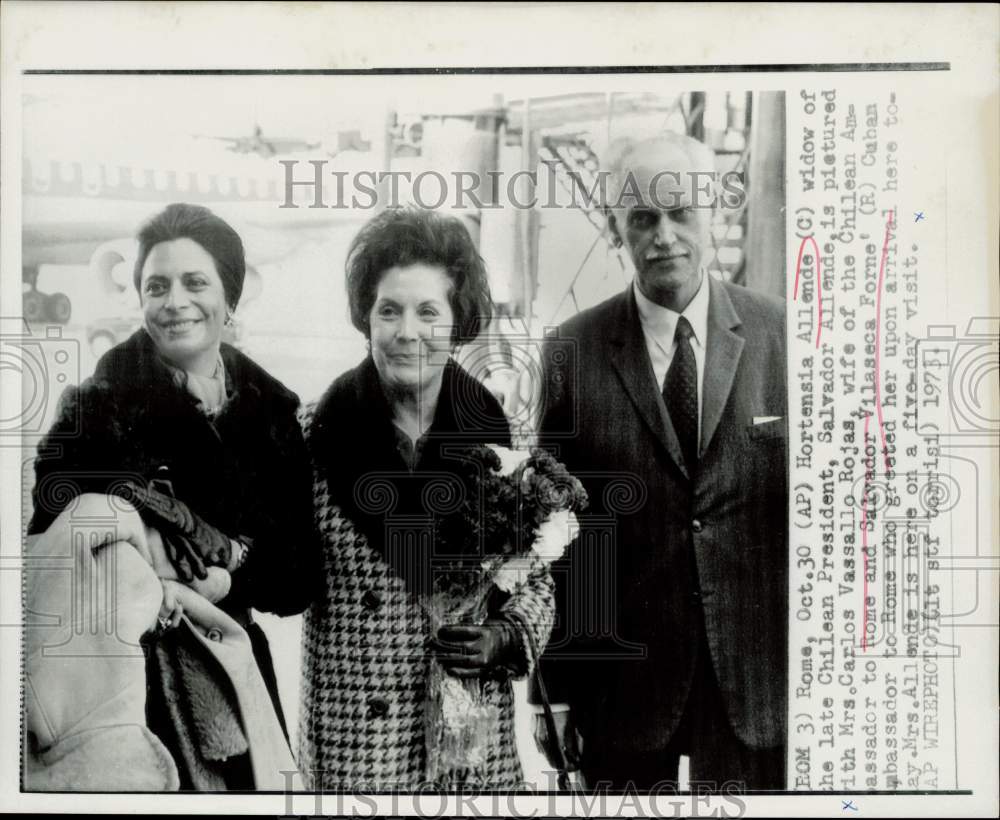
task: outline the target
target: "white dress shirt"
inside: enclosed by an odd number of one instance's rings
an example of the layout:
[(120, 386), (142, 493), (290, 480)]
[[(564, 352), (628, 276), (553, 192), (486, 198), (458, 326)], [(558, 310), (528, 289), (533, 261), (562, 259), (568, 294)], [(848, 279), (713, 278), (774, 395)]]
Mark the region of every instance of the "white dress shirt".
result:
[(633, 282), (633, 288), (647, 349), (659, 390), (663, 389), (665, 378), (677, 347), (675, 333), (679, 317), (683, 315), (691, 325), (694, 334), (690, 339), (696, 365), (698, 390), (698, 435), (700, 452), (704, 376), (707, 340), (707, 326), (710, 288), (707, 280), (709, 273), (703, 272), (700, 287), (685, 309), (679, 313), (656, 304), (643, 295), (637, 285)]

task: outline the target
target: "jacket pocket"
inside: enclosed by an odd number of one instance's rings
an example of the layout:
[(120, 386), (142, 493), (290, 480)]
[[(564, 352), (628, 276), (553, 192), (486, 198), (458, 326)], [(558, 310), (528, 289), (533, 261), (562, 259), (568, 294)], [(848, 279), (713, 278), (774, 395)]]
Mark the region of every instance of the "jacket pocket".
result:
[(784, 416), (775, 419), (755, 424), (752, 423), (747, 426), (747, 437), (754, 440), (783, 439), (787, 437), (787, 420)]

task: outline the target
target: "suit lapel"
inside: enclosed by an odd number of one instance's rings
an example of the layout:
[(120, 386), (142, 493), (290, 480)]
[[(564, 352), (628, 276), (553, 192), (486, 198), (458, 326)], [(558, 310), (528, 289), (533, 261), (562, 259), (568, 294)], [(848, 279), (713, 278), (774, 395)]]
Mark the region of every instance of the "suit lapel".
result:
[(690, 477), (687, 472), (679, 440), (662, 400), (652, 369), (631, 285), (621, 296), (608, 337), (608, 356), (626, 391), (641, 417), (686, 477)]
[(735, 379), (745, 340), (731, 329), (741, 326), (741, 321), (722, 283), (710, 276), (710, 294), (705, 369), (703, 383), (701, 453), (707, 450), (720, 421)]

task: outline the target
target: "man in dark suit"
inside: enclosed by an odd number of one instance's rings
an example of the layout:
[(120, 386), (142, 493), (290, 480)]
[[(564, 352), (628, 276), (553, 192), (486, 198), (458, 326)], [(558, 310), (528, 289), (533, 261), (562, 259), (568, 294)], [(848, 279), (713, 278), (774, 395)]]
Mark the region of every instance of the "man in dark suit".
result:
[(613, 225), (635, 265), (635, 280), (623, 293), (568, 320), (545, 345), (546, 400), (539, 443), (552, 449), (586, 485), (592, 506), (581, 522), (581, 534), (556, 572), (560, 607), (558, 624), (538, 670), (556, 711), (556, 738), (550, 737), (541, 714), (536, 719), (536, 742), (554, 764), (556, 741), (581, 771), (586, 784), (657, 789), (677, 780), (680, 755), (689, 757), (691, 784), (741, 782), (748, 790), (785, 788), (788, 578), (785, 303), (708, 275), (714, 155), (703, 143), (673, 134), (649, 140), (618, 142), (609, 152)]

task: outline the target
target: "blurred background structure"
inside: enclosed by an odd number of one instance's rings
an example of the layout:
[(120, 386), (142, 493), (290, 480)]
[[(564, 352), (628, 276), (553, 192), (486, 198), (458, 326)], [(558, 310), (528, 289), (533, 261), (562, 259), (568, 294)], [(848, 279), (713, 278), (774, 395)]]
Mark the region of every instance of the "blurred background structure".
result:
[[(546, 329), (621, 291), (632, 278), (631, 262), (616, 245), (600, 208), (570, 205), (573, 185), (591, 190), (603, 151), (623, 134), (641, 138), (672, 130), (699, 138), (716, 151), (718, 173), (741, 172), (747, 196), (741, 207), (714, 211), (712, 275), (785, 298), (785, 157), (784, 94), (776, 92), (656, 90), (662, 77), (612, 78), (639, 90), (594, 91), (587, 78), (535, 80), (529, 77), (417, 78), (285, 77), (31, 77), (24, 100), (22, 232), (23, 319), (25, 337), (58, 342), (40, 350), (63, 351), (63, 359), (25, 368), (25, 395), (38, 405), (30, 432), (47, 429), (61, 388), (89, 376), (99, 355), (134, 332), (142, 320), (132, 278), (137, 227), (171, 201), (203, 203), (230, 222), (244, 238), (248, 260), (247, 284), (230, 339), (308, 402), (318, 397), (331, 381), (364, 357), (363, 339), (349, 323), (343, 265), (349, 243), (373, 208), (311, 208), (312, 193), (295, 190), (296, 208), (284, 208), (285, 161), (296, 160), (294, 179), (310, 179), (310, 161), (322, 161), (327, 202), (336, 199), (335, 172), (434, 171), (451, 180), (456, 172), (477, 173), (483, 182), (472, 190), (481, 202), (501, 207), (454, 207), (454, 191), (441, 207), (463, 218), (486, 260), (498, 316), (483, 339), (460, 353), (464, 365), (499, 395), (517, 431), (530, 438), (538, 344)], [(298, 619), (266, 619), (292, 731), (297, 714)], [(526, 770), (542, 785), (541, 760), (530, 743), (527, 711), (519, 725)], [(566, 207), (513, 208), (510, 195), (525, 203), (531, 196), (523, 171), (537, 173), (539, 202), (555, 199)], [(26, 505), (37, 435), (23, 437)], [(403, 181), (397, 195), (401, 205), (412, 200), (414, 191)], [(383, 183), (374, 208), (385, 207), (393, 196)], [(433, 184), (423, 198), (437, 199)]]

